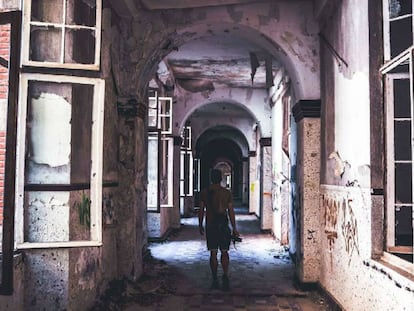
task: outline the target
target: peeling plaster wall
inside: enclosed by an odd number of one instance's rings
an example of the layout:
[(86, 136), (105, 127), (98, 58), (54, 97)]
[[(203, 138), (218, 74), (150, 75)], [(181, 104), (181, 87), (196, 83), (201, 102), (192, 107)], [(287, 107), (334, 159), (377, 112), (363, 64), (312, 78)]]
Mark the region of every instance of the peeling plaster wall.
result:
[[(163, 57), (182, 43), (207, 34), (209, 28), (213, 31), (222, 31), (226, 29), (231, 29), (240, 34), (246, 36), (246, 40), (260, 41), (262, 46), (282, 62), (293, 82), (293, 86), (298, 99), (305, 98), (310, 99), (319, 97), (319, 91), (318, 28), (311, 14), (307, 16), (301, 13), (305, 11), (312, 12), (312, 2), (297, 1), (293, 3), (289, 1), (280, 1), (276, 3), (259, 3), (234, 6), (226, 6), (210, 8), (201, 8), (166, 11), (139, 11), (132, 21), (121, 21), (120, 35), (113, 43), (115, 48), (121, 52), (114, 61), (114, 66), (118, 67), (114, 75), (121, 96), (139, 92), (145, 88)], [(144, 99), (144, 94), (138, 94), (140, 99)], [(137, 80), (138, 84), (130, 83)]]
[(321, 43), (321, 55), (322, 59), (321, 70), (322, 97), (321, 174), (320, 209), (321, 241), (321, 272), (319, 282), (341, 305), (346, 310), (411, 310), (414, 303), (414, 282), (372, 258), (372, 253), (378, 253), (378, 246), (374, 240), (376, 234), (381, 236), (383, 228), (382, 200), (379, 196), (371, 197), (370, 163), (371, 159), (370, 121), (370, 94), (369, 49), (368, 0), (361, 1), (353, 0), (341, 2), (328, 20), (324, 21), (326, 25), (322, 33), (338, 54), (345, 60), (346, 64), (333, 56), (326, 44)]

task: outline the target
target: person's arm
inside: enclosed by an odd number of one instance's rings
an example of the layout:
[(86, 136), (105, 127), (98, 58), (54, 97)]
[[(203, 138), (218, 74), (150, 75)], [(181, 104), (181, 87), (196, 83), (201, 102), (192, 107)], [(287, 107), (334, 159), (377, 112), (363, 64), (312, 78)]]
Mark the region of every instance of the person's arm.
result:
[(204, 202), (203, 200), (200, 200), (200, 207), (198, 213), (199, 227), (199, 231), (202, 236), (204, 233), (204, 229), (203, 225), (204, 215), (205, 212), (204, 211), (205, 207)]
[(229, 202), (228, 205), (228, 212), (230, 221), (232, 228), (232, 235), (235, 236), (239, 236), (239, 232), (237, 230), (236, 225), (235, 214), (232, 202)]

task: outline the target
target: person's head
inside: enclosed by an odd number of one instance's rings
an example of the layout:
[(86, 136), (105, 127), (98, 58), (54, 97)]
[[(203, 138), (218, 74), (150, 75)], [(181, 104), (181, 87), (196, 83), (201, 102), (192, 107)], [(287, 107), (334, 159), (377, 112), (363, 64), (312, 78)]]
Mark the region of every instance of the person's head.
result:
[(211, 180), (213, 184), (219, 184), (222, 180), (222, 175), (221, 171), (217, 169), (213, 169), (211, 173)]

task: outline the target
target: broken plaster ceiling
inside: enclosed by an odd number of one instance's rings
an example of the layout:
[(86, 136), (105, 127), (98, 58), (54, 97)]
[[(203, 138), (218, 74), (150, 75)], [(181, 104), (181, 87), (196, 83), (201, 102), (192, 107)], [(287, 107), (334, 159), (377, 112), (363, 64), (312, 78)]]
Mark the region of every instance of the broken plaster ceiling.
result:
[[(177, 83), (186, 90), (197, 92), (205, 90), (213, 90), (218, 87), (247, 88), (266, 88), (266, 67), (265, 58), (270, 56), (262, 48), (238, 36), (224, 32), (213, 36), (203, 37), (189, 42), (179, 47), (177, 51), (173, 51), (166, 57), (165, 61), (168, 67), (172, 72)], [(271, 62), (273, 76), (280, 68), (279, 63), (273, 58)]]
[(267, 0), (141, 0), (141, 2), (145, 8), (150, 10), (165, 9), (169, 9), (190, 8), (199, 7), (218, 6), (225, 5), (244, 4), (248, 3), (263, 2)]

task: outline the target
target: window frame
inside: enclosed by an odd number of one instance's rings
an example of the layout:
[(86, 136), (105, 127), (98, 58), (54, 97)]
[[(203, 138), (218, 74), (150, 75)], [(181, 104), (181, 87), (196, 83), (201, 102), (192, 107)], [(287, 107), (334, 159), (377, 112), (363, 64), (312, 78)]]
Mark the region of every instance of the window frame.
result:
[[(93, 70), (97, 72), (100, 68), (101, 40), (102, 4), (102, 0), (96, 0), (96, 13), (95, 26), (70, 25), (66, 23), (66, 4), (68, 0), (61, 0), (63, 3), (63, 19), (62, 23), (42, 22), (31, 22), (31, 10), (32, 0), (23, 0), (23, 21), (22, 44), (22, 64), (27, 66), (55, 68)], [(53, 27), (58, 26), (62, 28), (62, 32), (61, 36), (62, 40), (60, 48), (60, 62), (42, 61), (36, 61), (30, 60), (29, 52), (30, 50), (30, 34), (32, 25), (39, 26), (48, 26)], [(95, 40), (95, 49), (94, 62), (93, 64), (71, 63), (65, 63), (64, 59), (65, 43), (64, 39), (66, 35), (64, 31), (68, 28), (73, 29), (85, 29), (94, 30)]]
[[(156, 164), (157, 169), (156, 176), (157, 176), (156, 185), (156, 204), (151, 206), (148, 202), (148, 197), (147, 200), (147, 212), (159, 213), (160, 211), (160, 200), (159, 196), (160, 190), (159, 176), (160, 168), (160, 135), (159, 131), (151, 131), (149, 132), (148, 133), (148, 143), (150, 140), (155, 141), (155, 142), (157, 146), (157, 155), (156, 159), (157, 165)], [(149, 198), (150, 193), (151, 192), (147, 191), (147, 195)], [(150, 184), (150, 182), (148, 179), (148, 184)], [(148, 161), (150, 158), (152, 157), (148, 157)], [(149, 177), (149, 174), (146, 175)], [(148, 148), (149, 150), (149, 145)]]
[[(413, 247), (395, 246), (395, 195), (394, 187), (395, 183), (394, 168), (395, 159), (394, 152), (394, 110), (393, 85), (392, 83), (395, 79), (408, 78), (410, 85), (410, 99), (411, 137), (412, 189), (412, 206), (414, 206), (414, 113), (414, 91), (413, 87), (414, 79), (413, 67), (414, 55), (414, 45), (413, 45), (385, 64), (379, 69), (383, 76), (384, 84), (384, 108), (386, 124), (385, 128), (386, 130), (386, 176), (386, 193), (385, 210), (386, 228), (385, 245), (382, 259), (395, 265), (407, 272), (414, 274), (414, 258), (412, 262), (404, 260), (393, 254), (400, 251), (411, 251), (413, 254)], [(395, 67), (408, 62), (409, 66), (409, 73), (390, 73)], [(414, 207), (412, 210), (412, 222), (414, 222)]]
[[(161, 208), (169, 207), (170, 208), (174, 206), (173, 201), (173, 170), (174, 148), (174, 140), (172, 134), (172, 119), (173, 115), (172, 111), (173, 97), (158, 96), (158, 92), (152, 89), (153, 95), (148, 97), (148, 140), (158, 140), (158, 148), (157, 159), (158, 163), (157, 182), (157, 206), (149, 205), (147, 199), (147, 212), (152, 212), (159, 213)], [(164, 193), (167, 197), (167, 203), (162, 203), (163, 199), (161, 196), (163, 194), (162, 189), (163, 175), (166, 175), (167, 185), (167, 193)], [(156, 124), (150, 124), (150, 117), (152, 117)], [(168, 122), (164, 121), (168, 118)], [(166, 174), (163, 173), (167, 170)]]
[(103, 79), (71, 76), (31, 73), (23, 73), (21, 77), (19, 100), (19, 107), (17, 137), (17, 153), (21, 155), (25, 155), (27, 103), (28, 89), (29, 81), (36, 81), (56, 83), (67, 83), (91, 85), (94, 87), (93, 105), (92, 109), (91, 142), (91, 162), (90, 185), (90, 198), (91, 202), (90, 213), (90, 240), (78, 240), (55, 242), (50, 241), (40, 242), (28, 242), (24, 241), (24, 196), (19, 194), (24, 193), (25, 156), (19, 156), (16, 165), (16, 209), (15, 213), (17, 229), (15, 231), (15, 249), (51, 248), (102, 246), (102, 188), (103, 166), (103, 133), (104, 111), (104, 103), (105, 83)]
[[(411, 16), (412, 20), (412, 27), (413, 43), (414, 41), (414, 3), (412, 4), (411, 13), (412, 14), (406, 14), (402, 16), (400, 16), (396, 18), (390, 18), (389, 5), (390, 0), (383, 0), (383, 22), (384, 44), (384, 61), (385, 63), (391, 60), (391, 37), (390, 28), (391, 30), (390, 23), (393, 21), (402, 19)], [(402, 53), (400, 55), (404, 53), (402, 51)]]
[[(174, 138), (170, 136), (161, 135), (160, 139), (162, 145), (163, 141), (166, 143), (166, 148), (161, 148), (161, 151), (163, 154), (160, 160), (163, 161), (165, 157), (166, 165), (165, 169), (161, 164), (160, 173), (161, 175), (162, 170), (166, 169), (167, 182), (167, 203), (162, 203), (161, 199), (159, 204), (161, 208), (165, 207), (170, 208), (174, 206), (173, 203), (173, 161), (174, 155), (173, 157), (174, 147)], [(158, 179), (161, 181), (163, 178)], [(161, 194), (161, 190), (159, 193)], [(159, 176), (162, 177), (162, 175)]]
[[(162, 135), (171, 135), (172, 133), (172, 104), (173, 102), (172, 97), (158, 97), (158, 125)], [(168, 123), (164, 121), (168, 119)], [(166, 111), (165, 113), (162, 111)]]

